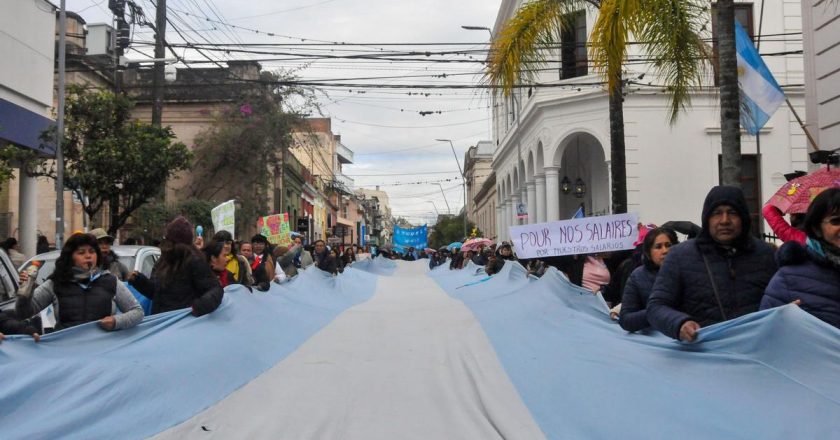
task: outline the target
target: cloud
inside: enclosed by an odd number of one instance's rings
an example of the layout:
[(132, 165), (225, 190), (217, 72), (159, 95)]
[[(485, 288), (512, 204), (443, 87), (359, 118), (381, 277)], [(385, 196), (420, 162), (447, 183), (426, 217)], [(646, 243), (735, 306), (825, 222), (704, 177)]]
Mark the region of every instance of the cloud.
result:
[[(355, 154), (356, 163), (345, 168), (345, 174), (408, 173), (403, 176), (357, 177), (357, 185), (378, 184), (391, 195), (393, 212), (417, 222), (434, 217), (433, 202), (441, 212), (445, 212), (447, 200), (453, 212), (460, 210), (463, 200), (462, 190), (447, 189), (445, 201), (437, 184), (384, 186), (396, 182), (441, 180), (459, 175), (449, 144), (434, 141), (439, 138), (453, 139), (460, 163), (468, 147), (491, 137), (487, 93), (479, 90), (421, 89), (328, 88), (328, 94), (319, 96), (325, 116), (333, 116), (333, 130)], [(168, 0), (169, 8), (217, 19), (207, 2), (228, 22), (240, 26), (297, 38), (270, 37), (243, 30), (227, 29), (221, 25), (182, 14), (174, 17), (173, 23), (185, 31), (188, 23), (196, 32), (187, 32), (187, 38), (200, 42), (205, 38), (217, 43), (299, 43), (317, 40), (362, 43), (476, 43), (462, 46), (372, 46), (367, 49), (386, 51), (484, 49), (489, 36), (486, 31), (465, 31), (460, 25), (493, 27), (501, 0), (417, 0), (413, 1), (361, 0), (295, 0), (284, 2), (269, 0), (201, 0), (197, 3), (184, 0)], [(340, 82), (373, 83), (382, 85), (411, 84), (476, 83), (479, 79), (482, 63), (426, 63), (322, 59), (297, 72), (302, 79), (338, 79), (372, 77), (390, 77), (373, 81), (352, 80)], [(106, 5), (85, 10), (82, 15), (90, 23), (111, 21)], [(300, 67), (302, 61), (263, 62), (264, 69)], [(331, 48), (307, 47), (307, 52), (336, 55), (347, 47), (335, 46)], [(68, 10), (80, 10), (91, 5), (91, 0), (67, 0)], [(485, 55), (476, 53), (469, 56), (451, 55), (450, 59), (482, 61)], [(149, 19), (155, 16), (149, 1), (140, 1)], [(414, 75), (433, 75), (446, 73), (448, 78), (410, 77)], [(444, 188), (456, 186), (460, 181), (440, 182)], [(167, 39), (178, 41), (170, 28)], [(448, 170), (449, 174), (418, 174)], [(428, 116), (420, 116), (419, 111), (432, 111)], [(150, 40), (152, 35), (147, 34), (141, 39)], [(472, 72), (477, 75), (452, 75)], [(426, 193), (423, 197), (405, 197)]]

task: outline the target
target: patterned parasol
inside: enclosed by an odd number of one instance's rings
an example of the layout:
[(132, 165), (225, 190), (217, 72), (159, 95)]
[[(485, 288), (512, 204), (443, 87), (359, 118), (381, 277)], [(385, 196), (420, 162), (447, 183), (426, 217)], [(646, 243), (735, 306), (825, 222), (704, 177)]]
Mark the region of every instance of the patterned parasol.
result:
[(840, 169), (826, 167), (807, 175), (793, 179), (780, 188), (770, 199), (768, 203), (778, 208), (784, 213), (805, 213), (813, 199), (823, 191), (830, 188), (840, 187)]

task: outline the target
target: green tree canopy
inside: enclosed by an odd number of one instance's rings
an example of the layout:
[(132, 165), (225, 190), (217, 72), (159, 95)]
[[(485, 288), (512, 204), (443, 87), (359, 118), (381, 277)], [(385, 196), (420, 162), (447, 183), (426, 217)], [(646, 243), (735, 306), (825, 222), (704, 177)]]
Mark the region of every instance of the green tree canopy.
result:
[[(463, 223), (464, 219), (463, 214), (457, 216), (441, 218), (434, 226), (429, 238), (429, 244), (432, 248), (437, 249), (456, 241), (461, 242), (465, 241)], [(467, 221), (468, 231), (472, 231), (476, 227), (474, 223)], [(482, 232), (476, 229), (478, 236), (482, 236)]]
[[(78, 86), (71, 86), (67, 88), (65, 119), (65, 137), (62, 145), (65, 159), (64, 186), (74, 192), (80, 201), (86, 214), (92, 218), (108, 203), (112, 212), (108, 232), (113, 235), (138, 208), (160, 194), (162, 184), (178, 171), (188, 169), (192, 155), (183, 143), (174, 142), (175, 136), (171, 129), (158, 127), (132, 119), (131, 112), (134, 104), (129, 98), (108, 91), (88, 90)], [(56, 178), (55, 161), (40, 159), (30, 163), (29, 169), (33, 174)], [(43, 134), (44, 139), (54, 139), (55, 131)]]
[[(195, 137), (194, 144), (195, 161), (192, 170), (191, 183), (188, 189), (190, 197), (221, 202), (234, 198), (240, 202), (237, 211), (237, 235), (243, 231), (247, 222), (256, 221), (257, 217), (271, 213), (269, 206), (274, 186), (272, 177), (278, 177), (283, 167), (283, 161), (293, 140), (292, 136), (293, 128), (298, 126), (303, 117), (301, 109), (312, 108), (313, 104), (308, 93), (300, 90), (278, 87), (281, 77), (274, 73), (264, 72), (262, 80), (267, 86), (258, 86), (239, 97), (238, 101), (214, 114), (214, 123)], [(292, 108), (291, 101), (295, 101), (300, 108)]]

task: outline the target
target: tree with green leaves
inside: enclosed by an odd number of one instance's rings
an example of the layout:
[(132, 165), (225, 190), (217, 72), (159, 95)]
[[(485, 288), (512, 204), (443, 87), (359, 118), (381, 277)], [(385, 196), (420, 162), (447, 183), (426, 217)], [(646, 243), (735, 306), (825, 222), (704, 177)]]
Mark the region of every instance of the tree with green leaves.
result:
[[(457, 216), (447, 217), (442, 218), (434, 226), (429, 238), (429, 244), (432, 248), (437, 249), (456, 241), (461, 242), (465, 241), (464, 232), (464, 213)], [(472, 231), (476, 227), (474, 223), (468, 221), (468, 230)], [(477, 230), (477, 236), (482, 236), (482, 232)]]
[(188, 199), (180, 202), (163, 204), (159, 203), (145, 205), (136, 211), (133, 217), (137, 230), (133, 234), (137, 236), (142, 236), (146, 242), (156, 239), (160, 240), (164, 237), (166, 224), (179, 215), (183, 216), (194, 226), (202, 225), (205, 231), (204, 236), (209, 238), (215, 232), (212, 227), (211, 211), (218, 203), (213, 201), (198, 199)]
[(626, 166), (623, 121), (623, 64), (627, 56), (631, 35), (635, 36), (653, 67), (653, 74), (664, 81), (670, 95), (670, 122), (674, 123), (680, 113), (690, 102), (692, 88), (701, 86), (709, 57), (709, 49), (700, 36), (707, 23), (708, 2), (701, 0), (533, 0), (521, 6), (512, 18), (508, 20), (493, 42), (485, 77), (507, 97), (514, 88), (538, 78), (539, 66), (546, 66), (553, 54), (548, 48), (557, 47), (562, 31), (570, 31), (573, 25), (571, 18), (576, 12), (596, 7), (599, 12), (590, 37), (590, 55), (595, 69), (605, 80), (609, 91), (610, 149), (613, 213), (627, 212)]
[[(237, 221), (237, 234), (244, 233), (246, 224), (272, 212), (269, 206), (275, 179), (281, 181), (284, 160), (293, 141), (292, 132), (301, 123), (303, 110), (314, 106), (311, 94), (299, 89), (278, 86), (283, 78), (275, 73), (263, 72), (260, 85), (242, 93), (235, 102), (214, 114), (214, 123), (195, 137), (194, 144), (195, 161), (192, 170), (191, 182), (188, 188), (189, 197), (221, 202), (234, 198), (239, 202), (236, 216), (244, 221)], [(291, 102), (296, 102), (299, 108), (291, 108)]]
[[(62, 146), (65, 159), (64, 187), (70, 189), (81, 202), (84, 211), (91, 219), (107, 205), (111, 213), (108, 234), (115, 235), (137, 209), (160, 195), (161, 185), (177, 172), (188, 169), (192, 156), (184, 144), (177, 142), (171, 129), (158, 127), (131, 118), (133, 102), (125, 96), (99, 90), (87, 90), (78, 86), (67, 87), (65, 118), (66, 131)], [(38, 158), (30, 161), (27, 167), (31, 174), (56, 178), (55, 161)], [(43, 135), (45, 140), (54, 139), (54, 130)]]

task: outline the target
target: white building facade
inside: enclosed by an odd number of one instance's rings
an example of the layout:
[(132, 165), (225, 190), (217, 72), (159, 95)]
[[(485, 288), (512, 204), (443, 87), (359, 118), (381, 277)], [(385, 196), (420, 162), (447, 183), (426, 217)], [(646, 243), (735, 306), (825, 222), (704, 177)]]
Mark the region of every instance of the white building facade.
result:
[(805, 80), (807, 111), (807, 126), (821, 149), (828, 150), (840, 147), (840, 3), (823, 0), (807, 0), (802, 3), (803, 36), (805, 63)]
[[(53, 101), (53, 83), (55, 40), (55, 8), (50, 2), (43, 0), (4, 1), (0, 15), (0, 59), (4, 60), (4, 65), (0, 72), (0, 145), (13, 144), (23, 148), (33, 149), (48, 157), (54, 154), (52, 147), (41, 149), (40, 134), (54, 123), (50, 120)], [(9, 215), (5, 220), (10, 223), (9, 234), (18, 236), (22, 252), (28, 257), (34, 256), (36, 248), (36, 233), (41, 219), (55, 221), (55, 210), (53, 205), (51, 220), (48, 215), (38, 216), (38, 183), (36, 179), (18, 171), (12, 181), (0, 183), (5, 186), (3, 210)], [(17, 218), (10, 218), (15, 212), (11, 205), (17, 202)], [(41, 196), (54, 200), (55, 192)]]
[[(494, 103), (493, 131), (495, 148), (493, 167), (496, 177), (497, 203), (497, 234), (500, 240), (509, 238), (508, 227), (515, 225), (568, 219), (582, 206), (587, 216), (609, 214), (611, 209), (609, 105), (607, 93), (588, 63), (585, 44), (598, 12), (594, 8), (578, 13), (574, 32), (564, 32), (563, 41), (569, 44), (554, 57), (558, 62), (546, 67), (537, 82), (551, 87), (520, 88), (509, 98), (497, 97)], [(632, 81), (625, 87), (624, 116), (628, 202), (628, 211), (638, 213), (641, 222), (660, 224), (670, 220), (700, 221), (700, 212), (706, 193), (720, 181), (720, 110), (711, 72), (708, 76), (708, 87), (695, 91), (689, 107), (673, 125), (669, 124), (668, 96), (647, 65), (633, 59), (642, 59), (642, 53), (630, 53), (624, 77)], [(744, 158), (744, 187), (756, 224), (763, 226), (758, 216), (762, 205), (785, 181), (783, 174), (799, 169), (807, 169), (807, 140), (792, 113), (783, 105), (761, 131), (760, 140), (743, 134), (741, 141)], [(762, 21), (759, 16), (762, 2), (738, 3), (738, 17), (752, 35), (757, 35), (760, 21), (763, 35), (793, 34), (801, 31), (801, 15), (798, 1), (783, 0), (784, 7), (768, 2)], [(802, 55), (765, 56), (765, 61), (795, 107), (804, 112), (803, 70)], [(760, 48), (763, 55), (801, 50), (802, 44), (799, 37), (781, 36), (764, 39)], [(503, 0), (495, 25), (494, 37), (523, 2), (513, 0)], [(529, 214), (526, 219), (519, 219), (516, 212), (519, 205)]]
[(481, 141), (469, 148), (465, 154), (464, 169), (467, 197), (467, 219), (474, 224), (485, 237), (493, 239), (496, 233), (495, 216), (495, 206), (496, 202), (495, 191), (490, 191), (495, 185), (495, 176), (492, 169), (492, 165), (494, 149), (492, 141)]

